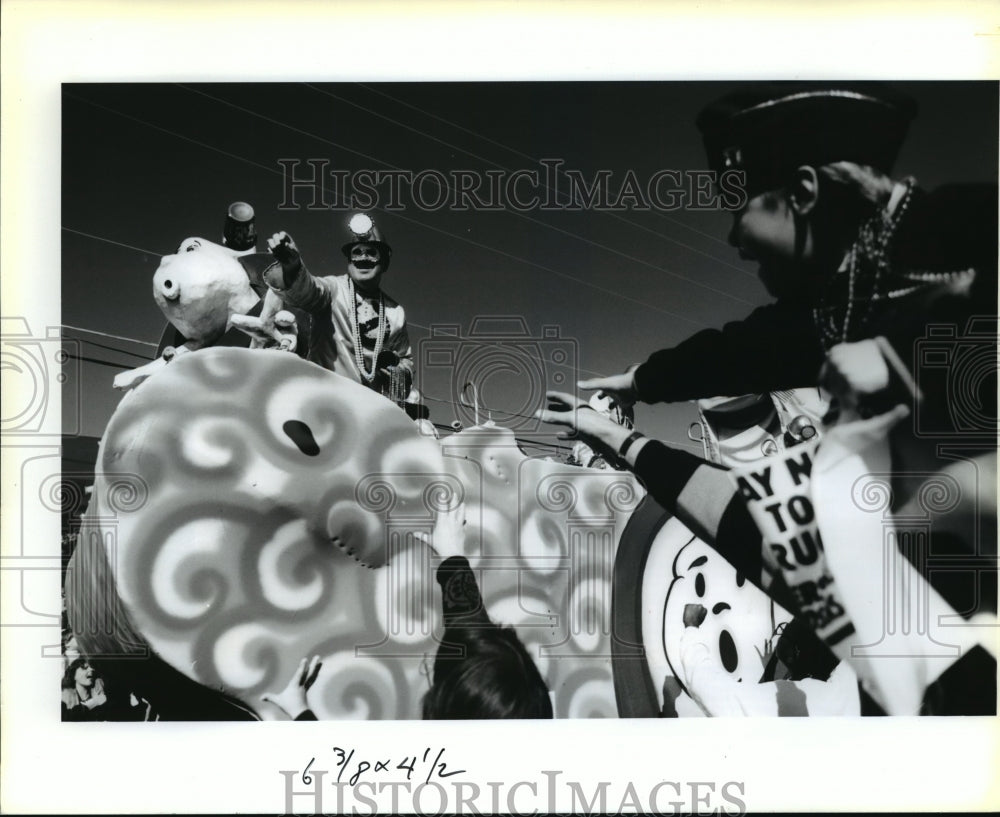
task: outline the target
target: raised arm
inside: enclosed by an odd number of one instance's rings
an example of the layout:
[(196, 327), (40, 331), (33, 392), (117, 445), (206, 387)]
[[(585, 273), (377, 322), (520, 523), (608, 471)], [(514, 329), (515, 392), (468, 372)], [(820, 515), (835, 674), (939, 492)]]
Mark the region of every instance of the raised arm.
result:
[(270, 251), (275, 258), (275, 262), (264, 271), (263, 277), (271, 291), (281, 298), (284, 304), (299, 308), (313, 314), (329, 309), (333, 295), (332, 288), (321, 279), (309, 273), (305, 266), (298, 249), (290, 235), (283, 231), (278, 231), (267, 242)]

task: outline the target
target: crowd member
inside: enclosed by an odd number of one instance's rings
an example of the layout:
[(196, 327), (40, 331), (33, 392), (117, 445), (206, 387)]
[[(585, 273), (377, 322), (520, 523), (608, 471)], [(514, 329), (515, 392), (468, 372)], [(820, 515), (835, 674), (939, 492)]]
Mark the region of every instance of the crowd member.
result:
[(96, 721), (109, 720), (110, 708), (103, 680), (97, 676), (85, 657), (77, 657), (67, 665), (62, 682), (62, 720), (67, 721)]
[[(609, 461), (635, 472), (651, 496), (724, 557), (738, 572), (793, 611), (795, 602), (765, 581), (762, 537), (728, 475), (726, 468), (622, 426), (567, 393), (548, 392), (548, 408), (536, 414), (542, 422), (565, 426), (572, 430), (558, 433), (559, 438), (578, 437)], [(758, 684), (741, 684), (709, 660), (708, 652), (692, 632), (701, 624), (695, 610), (685, 610), (685, 635), (679, 645), (685, 689), (707, 715), (860, 714), (858, 690), (852, 675), (813, 632), (797, 618), (775, 638), (773, 658), (764, 669)]]
[[(591, 410), (588, 404), (566, 393), (548, 392), (548, 408), (535, 414), (542, 422), (565, 426), (572, 430), (557, 434), (562, 439), (577, 436), (608, 458), (632, 470), (659, 504), (679, 518), (689, 529), (723, 556), (736, 570), (790, 610), (797, 610), (796, 601), (782, 593), (782, 582), (766, 582), (762, 536), (729, 476), (726, 468), (627, 429)], [(995, 714), (996, 664), (976, 658), (974, 662), (927, 687), (922, 714)], [(790, 672), (786, 680), (833, 679), (837, 662), (826, 645), (800, 621), (780, 637), (778, 651), (800, 655), (795, 662), (785, 662)], [(701, 704), (718, 708), (727, 693), (720, 691), (718, 672), (714, 674), (696, 650), (686, 649), (685, 668), (692, 682), (696, 671), (714, 688)], [(862, 689), (862, 714), (883, 714), (879, 708)], [(732, 706), (757, 706), (756, 693), (744, 694), (738, 690), (740, 700)], [(848, 700), (838, 691), (833, 695), (842, 702)]]
[(113, 678), (101, 675), (87, 657), (80, 655), (76, 649), (74, 638), (65, 653), (66, 657), (74, 656), (67, 665), (62, 682), (62, 721), (126, 721), (159, 720), (149, 702), (128, 691)]
[(615, 422), (592, 409), (588, 403), (563, 392), (547, 392), (548, 407), (535, 415), (544, 423), (566, 426), (572, 430), (556, 434), (561, 440), (575, 437), (583, 441), (607, 460), (636, 474), (654, 499), (701, 539), (714, 548), (742, 575), (764, 590), (761, 536), (725, 468), (682, 449), (672, 447)]
[(282, 690), (274, 693), (267, 693), (261, 696), (261, 701), (272, 704), (280, 709), (291, 719), (301, 721), (309, 721), (317, 719), (309, 705), (307, 698), (307, 693), (314, 683), (322, 667), (322, 662), (319, 656), (301, 659), (296, 671)]
[[(991, 518), (971, 520), (995, 532), (995, 499), (988, 490), (996, 475), (996, 359), (985, 376), (969, 371), (967, 380), (979, 389), (969, 397), (949, 388), (921, 388), (919, 345), (933, 325), (947, 325), (959, 342), (976, 315), (997, 315), (997, 187), (993, 185), (952, 185), (927, 193), (911, 179), (896, 181), (889, 175), (916, 108), (913, 101), (882, 85), (783, 83), (730, 94), (704, 110), (698, 119), (712, 168), (744, 173), (746, 202), (734, 215), (729, 240), (743, 258), (758, 261), (760, 278), (776, 302), (756, 309), (745, 319), (700, 332), (675, 347), (655, 352), (644, 363), (620, 375), (581, 381), (580, 388), (601, 390), (626, 401), (665, 402), (823, 385), (838, 397), (839, 409), (870, 417), (903, 402), (911, 407), (911, 420), (896, 425), (889, 440), (895, 460), (894, 511), (920, 495), (919, 481), (901, 478), (901, 473), (933, 472), (947, 466), (938, 443), (966, 441), (967, 456), (982, 475), (971, 503), (973, 516), (984, 509)], [(955, 575), (937, 571), (928, 578), (956, 609), (996, 610), (996, 581), (984, 581), (985, 598), (970, 599)], [(975, 404), (975, 415), (987, 418), (985, 427), (963, 428), (953, 401), (964, 399)], [(976, 534), (946, 545), (949, 550), (970, 553), (977, 545)]]
[(446, 557), (437, 570), (437, 580), (441, 588), (445, 627), (434, 663), (431, 687), (424, 698), (422, 711), (424, 720), (459, 719), (545, 719), (554, 717), (548, 689), (540, 673), (513, 628), (497, 625), (487, 614), (475, 576), (461, 550), (463, 538), (464, 506), (459, 505), (455, 510), (440, 513), (434, 530), (432, 544), (439, 556)]
[[(431, 686), (423, 699), (422, 714), (425, 720), (458, 719), (541, 719), (554, 717), (548, 689), (540, 673), (513, 628), (496, 625), (486, 612), (475, 576), (466, 558), (461, 555), (465, 507), (460, 503), (455, 508), (440, 513), (431, 539), (422, 536), (444, 559), (436, 572), (442, 592), (444, 630), (434, 662)], [(301, 660), (297, 671), (283, 690), (262, 696), (262, 700), (276, 705), (294, 720), (315, 720), (316, 716), (308, 706), (307, 694), (321, 668), (319, 656)]]
[[(910, 179), (896, 181), (889, 175), (915, 109), (914, 102), (884, 86), (785, 83), (733, 93), (704, 109), (698, 119), (712, 168), (744, 173), (746, 202), (735, 214), (729, 240), (743, 258), (759, 262), (759, 277), (776, 301), (753, 311), (746, 319), (700, 332), (675, 347), (656, 352), (640, 365), (620, 375), (581, 381), (580, 388), (599, 389), (632, 401), (666, 402), (815, 385), (823, 365), (828, 382), (846, 384), (856, 393), (892, 401), (906, 385), (915, 396), (914, 344), (931, 323), (947, 323), (964, 332), (967, 319), (978, 312), (996, 316), (997, 230), (997, 189), (995, 185), (953, 185), (925, 193)], [(949, 416), (946, 394), (921, 394), (923, 413), (941, 421)], [(987, 383), (983, 395), (996, 403)]]
[(284, 231), (276, 233), (268, 240), (268, 246), (277, 261), (263, 275), (272, 293), (286, 305), (300, 308), (313, 316), (308, 358), (325, 368), (347, 377), (380, 393), (403, 407), (412, 385), (414, 364), (403, 307), (382, 290), (381, 281), (390, 264), (393, 252), (369, 216), (358, 212), (348, 222), (352, 237), (341, 249), (347, 260), (347, 274), (316, 277), (308, 271), (292, 238)]

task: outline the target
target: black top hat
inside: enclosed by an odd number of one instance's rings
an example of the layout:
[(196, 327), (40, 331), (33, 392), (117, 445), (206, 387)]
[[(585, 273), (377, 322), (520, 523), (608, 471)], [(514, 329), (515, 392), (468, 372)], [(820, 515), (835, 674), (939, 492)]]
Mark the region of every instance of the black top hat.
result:
[(916, 104), (911, 98), (882, 83), (812, 83), (785, 82), (750, 86), (729, 94), (705, 108), (696, 119), (702, 133), (711, 168), (720, 173), (727, 170), (743, 170), (746, 174), (746, 191), (750, 197), (784, 186), (795, 169), (803, 165), (818, 166), (838, 161), (850, 161), (890, 173), (910, 122), (916, 113)]
[(223, 231), (223, 244), (232, 249), (240, 251), (252, 249), (256, 246), (257, 238), (255, 227), (255, 215), (252, 206), (244, 202), (235, 202), (229, 205)]

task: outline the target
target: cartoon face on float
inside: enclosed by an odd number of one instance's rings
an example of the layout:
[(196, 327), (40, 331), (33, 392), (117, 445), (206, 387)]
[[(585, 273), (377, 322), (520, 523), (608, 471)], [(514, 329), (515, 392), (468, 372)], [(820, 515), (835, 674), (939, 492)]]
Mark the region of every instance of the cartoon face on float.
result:
[(230, 314), (246, 314), (260, 299), (251, 287), (246, 272), (237, 259), (242, 253), (199, 237), (190, 237), (181, 242), (176, 253), (164, 256), (153, 278), (153, 294), (156, 302), (168, 320), (188, 339), (206, 346), (225, 332)]
[(703, 541), (693, 538), (677, 552), (673, 565), (673, 575), (662, 609), (662, 644), (668, 662), (676, 678), (681, 678), (679, 645), (681, 636), (687, 624), (696, 625), (700, 642), (706, 646), (714, 660), (738, 682), (757, 684), (769, 659), (773, 633), (778, 625), (790, 620), (791, 616), (744, 577)]

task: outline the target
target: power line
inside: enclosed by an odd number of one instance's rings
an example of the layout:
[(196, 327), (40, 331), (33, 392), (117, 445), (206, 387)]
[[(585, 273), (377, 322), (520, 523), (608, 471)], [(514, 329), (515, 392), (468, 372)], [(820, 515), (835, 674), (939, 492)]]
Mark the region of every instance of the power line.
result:
[[(61, 328), (93, 334), (103, 337), (113, 339), (126, 341), (141, 345), (150, 346), (156, 348), (158, 344), (150, 342), (143, 341), (125, 336), (117, 335), (86, 328), (64, 324), (60, 324)], [(104, 240), (97, 236), (87, 236), (89, 237)]]
[[(589, 374), (600, 377), (604, 374), (567, 363), (560, 363), (541, 356), (537, 357), (531, 355), (522, 349), (521, 353), (534, 360), (554, 366), (571, 369), (577, 372)], [(64, 327), (106, 336), (107, 337), (139, 343), (156, 348), (157, 344), (141, 341), (121, 336), (107, 334), (81, 328), (64, 325)], [(101, 236), (73, 230), (71, 231), (95, 240), (103, 241), (114, 244), (119, 243)], [(434, 328), (407, 319), (407, 326), (424, 330), (430, 334)], [(508, 348), (500, 345), (477, 340), (483, 347), (501, 350), (505, 350)]]
[[(66, 352), (66, 358), (73, 359), (119, 369), (129, 369), (129, 365)], [(558, 450), (570, 450), (565, 447), (556, 444), (539, 441), (531, 441), (518, 438), (515, 434), (515, 439), (519, 444), (552, 448)], [(455, 428), (438, 423), (433, 423), (434, 427), (443, 430), (447, 430), (455, 433)], [(436, 398), (432, 398), (422, 395), (426, 399), (430, 399), (436, 402), (449, 403), (454, 402)], [(520, 415), (495, 409), (499, 413), (509, 414), (512, 416), (525, 417), (528, 415)], [(452, 404), (459, 405), (457, 402)]]
[(122, 364), (113, 362), (70, 353), (66, 353), (66, 358), (74, 359), (114, 368), (123, 369), (132, 368), (127, 364)]
[[(515, 210), (513, 214), (541, 227), (552, 230), (598, 248), (672, 276), (691, 284), (706, 289), (729, 299), (752, 306), (753, 303), (725, 291), (614, 249), (599, 242), (593, 241), (571, 231), (564, 230), (541, 220)], [(442, 140), (417, 128), (412, 127), (375, 111), (370, 108), (346, 99), (316, 86), (306, 83), (308, 87), (346, 104), (353, 106), (405, 129), (418, 134), (498, 168), (509, 171), (509, 168)], [(746, 270), (677, 241), (648, 228), (642, 227), (618, 214), (605, 211), (600, 211), (612, 216), (625, 223), (644, 229), (649, 232), (709, 258), (716, 262), (735, 269), (746, 275)], [(399, 169), (390, 164), (383, 162), (393, 169)], [(449, 190), (455, 192), (450, 185), (446, 185)], [(545, 185), (540, 185), (547, 190), (552, 189)]]
[(150, 361), (155, 359), (149, 356), (126, 350), (83, 338), (73, 338), (74, 341), (107, 350), (137, 357), (143, 360)]
[(184, 135), (115, 109), (64, 91), (64, 96), (95, 107), (137, 123), (154, 129), (206, 149), (275, 174), (281, 175), (281, 173), (269, 167)]
[[(445, 118), (418, 107), (396, 97), (376, 87), (362, 83), (355, 83), (360, 87), (380, 95), (394, 102), (466, 133), (529, 160), (540, 165), (540, 160), (526, 153)], [(729, 248), (728, 242), (691, 226), (658, 210), (651, 210), (653, 214), (663, 219)], [(753, 273), (709, 254), (703, 253), (709, 257), (746, 275), (755, 277)], [(702, 252), (677, 241), (671, 237), (649, 230), (655, 234), (667, 240), (672, 241), (697, 252)], [(635, 226), (648, 230), (635, 222), (627, 221)]]
[[(118, 363), (70, 353), (66, 353), (67, 358), (73, 359), (119, 369), (133, 368), (127, 364)], [(571, 451), (571, 448), (554, 443), (549, 443), (539, 440), (526, 440), (515, 435), (515, 441), (522, 445), (551, 448), (558, 451)], [(480, 409), (491, 414), (499, 414), (514, 417), (536, 420), (536, 417), (480, 405)], [(421, 392), (422, 399), (438, 403), (447, 404), (462, 408), (469, 408), (463, 404), (452, 400), (434, 397)], [(432, 423), (437, 429), (455, 432), (455, 428), (438, 423)], [(691, 445), (671, 440), (663, 440), (672, 444)], [(116, 349), (113, 351), (125, 351)]]
[[(544, 228), (552, 230), (619, 256), (633, 262), (638, 263), (691, 284), (713, 292), (723, 297), (752, 306), (751, 302), (704, 283), (593, 241), (570, 231), (566, 231), (517, 211), (510, 211), (514, 215)], [(290, 125), (274, 118), (236, 104), (194, 88), (179, 83), (178, 87), (263, 120), (317, 140), (396, 170), (402, 169), (397, 166), (373, 156), (354, 150), (327, 138)], [(366, 107), (350, 101), (305, 82), (304, 86), (342, 102), (359, 108), (415, 132), (495, 166), (506, 169), (502, 166), (457, 147), (444, 142), (420, 130), (395, 121)], [(734, 266), (712, 256), (708, 256), (718, 263)], [(454, 192), (453, 186), (445, 184), (447, 190)], [(627, 223), (634, 223), (622, 218)], [(739, 271), (746, 272), (737, 267)]]
[(82, 236), (97, 240), (150, 255), (159, 256), (163, 254), (156, 252), (102, 237), (64, 226), (60, 226), (62, 230)]
[[(521, 353), (533, 360), (562, 368), (568, 368), (577, 372), (589, 374), (600, 377), (604, 374), (568, 363), (560, 363), (543, 356), (536, 357), (521, 349)], [(157, 344), (141, 341), (134, 339), (71, 326), (63, 325), (67, 328), (103, 335), (107, 337), (139, 343), (156, 348)], [(120, 243), (104, 237), (75, 230), (69, 230), (92, 239), (114, 244)], [(421, 329), (429, 333), (433, 331), (432, 327), (408, 320), (406, 326)], [(484, 347), (506, 351), (507, 347), (492, 343), (477, 340)]]
[[(612, 289), (594, 284), (569, 274), (473, 240), (457, 233), (452, 233), (395, 212), (394, 217), (422, 228), (445, 235), (449, 237), (542, 270), (582, 285), (655, 311), (702, 328), (707, 327), (706, 323), (694, 320), (685, 315), (658, 307), (647, 301), (631, 297)], [(199, 141), (98, 103), (67, 93), (65, 96), (96, 107), (135, 122), (174, 136), (178, 138), (264, 170), (274, 175), (285, 176), (282, 172)], [(308, 134), (313, 138), (327, 142), (323, 137), (313, 134)], [(670, 271), (660, 269), (663, 273), (676, 275)], [(392, 168), (387, 162), (380, 162)], [(384, 212), (382, 208), (373, 208)], [(255, 116), (262, 116), (251, 112)]]

